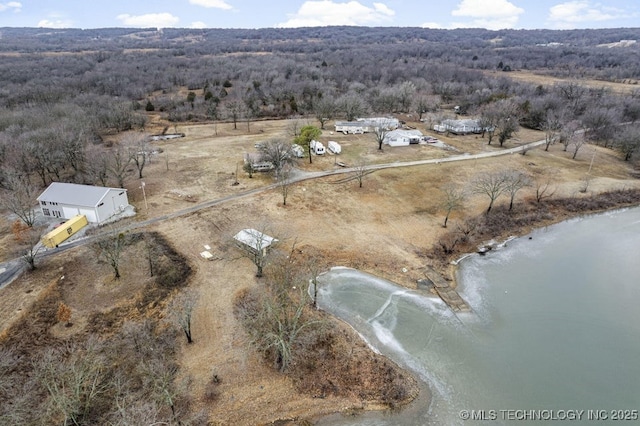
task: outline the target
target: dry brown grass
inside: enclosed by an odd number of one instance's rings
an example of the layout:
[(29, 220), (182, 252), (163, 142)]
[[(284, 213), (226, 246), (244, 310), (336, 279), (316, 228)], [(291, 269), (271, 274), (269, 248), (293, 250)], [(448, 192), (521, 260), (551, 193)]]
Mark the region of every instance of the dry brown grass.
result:
[[(310, 418), (327, 413), (363, 406), (363, 399), (356, 395), (317, 398), (299, 393), (293, 380), (266, 367), (250, 348), (241, 325), (233, 316), (233, 297), (241, 287), (258, 288), (262, 283), (256, 279), (254, 265), (236, 251), (228, 239), (240, 229), (267, 222), (285, 247), (297, 239), (297, 247), (306, 254), (316, 256), (321, 267), (340, 265), (358, 268), (413, 288), (429, 261), (421, 254), (443, 234), (439, 187), (450, 181), (463, 185), (477, 173), (502, 168), (516, 168), (536, 176), (552, 176), (558, 195), (576, 195), (591, 163), (593, 147), (584, 148), (574, 161), (556, 145), (546, 152), (541, 149), (501, 158), (383, 170), (365, 176), (363, 189), (356, 182), (336, 183), (336, 176), (293, 184), (285, 207), (277, 189), (225, 203), (148, 227), (150, 231), (160, 232), (194, 269), (188, 286), (200, 296), (193, 316), (194, 345), (183, 345), (179, 362), (185, 375), (193, 376), (191, 390), (197, 403), (194, 409), (207, 408), (212, 424), (265, 424), (280, 418)], [(158, 143), (165, 153), (157, 156), (144, 172), (149, 209), (145, 210), (138, 178), (127, 182), (130, 200), (140, 212), (134, 220), (148, 219), (194, 205), (174, 195), (176, 190), (191, 194), (200, 201), (218, 199), (273, 182), (271, 176), (258, 174), (252, 179), (240, 171), (238, 185), (233, 185), (235, 172), (245, 152), (254, 150), (253, 145), (261, 140), (286, 135), (287, 121), (252, 122), (250, 135), (242, 124), (234, 131), (231, 124), (203, 125), (177, 125), (177, 131), (186, 133), (186, 138)], [(146, 279), (134, 271), (145, 259), (132, 252), (123, 272), (122, 293), (109, 280), (111, 270), (95, 263), (85, 248), (46, 260), (36, 272), (26, 275), (1, 291), (0, 306), (4, 327), (29, 308), (48, 283), (63, 276), (72, 283), (66, 295), (74, 316), (74, 327), (83, 325), (78, 313), (91, 311), (92, 305), (105, 308), (119, 306), (124, 298), (138, 292)], [(326, 132), (321, 141), (336, 140), (344, 147), (339, 159), (351, 164), (361, 157), (373, 164), (449, 155), (431, 146), (387, 147), (380, 153), (372, 135), (346, 136)], [(607, 149), (597, 148), (589, 191), (640, 186), (631, 176), (631, 167)], [(440, 138), (463, 153), (501, 150), (474, 136)], [(452, 214), (451, 226), (486, 209), (486, 200), (479, 196), (469, 198), (464, 210)], [(335, 169), (333, 155), (302, 162), (299, 167), (307, 171)], [(507, 142), (507, 147), (543, 138), (538, 132), (522, 131), (516, 141)], [(215, 402), (210, 399), (212, 373), (220, 377)], [(208, 245), (217, 260), (205, 261), (198, 254)], [(164, 123), (156, 122), (152, 134), (161, 131)], [(520, 195), (524, 198), (532, 196), (531, 188)], [(338, 333), (353, 333), (345, 327)], [(420, 128), (422, 123), (410, 123)]]
[(517, 81), (521, 81), (538, 85), (549, 85), (561, 84), (571, 82), (580, 84), (590, 88), (597, 89), (605, 88), (615, 93), (619, 93), (624, 94), (631, 93), (640, 89), (638, 80), (633, 79), (622, 82), (614, 82), (591, 79), (575, 79), (555, 77), (547, 74), (543, 71), (527, 71), (519, 70), (514, 72), (491, 71), (486, 71), (485, 74), (495, 75), (497, 74), (503, 77), (509, 78)]

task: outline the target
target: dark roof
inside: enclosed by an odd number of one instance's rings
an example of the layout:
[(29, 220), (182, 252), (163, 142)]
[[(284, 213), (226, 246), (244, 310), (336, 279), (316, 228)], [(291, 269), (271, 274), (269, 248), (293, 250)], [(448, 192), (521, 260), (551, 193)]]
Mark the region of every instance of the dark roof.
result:
[(90, 207), (94, 207), (98, 205), (109, 192), (113, 190), (118, 191), (126, 191), (125, 189), (117, 188), (100, 187), (96, 186), (67, 183), (54, 182), (36, 199), (40, 201), (55, 202), (72, 205)]

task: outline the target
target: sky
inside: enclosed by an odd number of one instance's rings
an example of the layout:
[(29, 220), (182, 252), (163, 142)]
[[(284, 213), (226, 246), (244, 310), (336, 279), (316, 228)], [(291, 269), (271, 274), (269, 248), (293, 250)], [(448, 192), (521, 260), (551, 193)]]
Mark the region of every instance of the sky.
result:
[(0, 0), (0, 27), (93, 28), (125, 27), (146, 28), (269, 28), (344, 25), (365, 26), (418, 27), (450, 29), (454, 28), (521, 29), (567, 29), (633, 27), (640, 28), (640, 0), (492, 0), (382, 0), (378, 1), (356, 0), (118, 0), (24, 0), (18, 1)]

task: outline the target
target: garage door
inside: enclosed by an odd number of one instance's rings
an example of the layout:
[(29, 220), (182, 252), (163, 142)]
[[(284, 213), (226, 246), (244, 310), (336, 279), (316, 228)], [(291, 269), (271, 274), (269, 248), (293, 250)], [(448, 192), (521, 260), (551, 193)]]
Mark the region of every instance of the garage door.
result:
[(90, 209), (86, 209), (74, 207), (63, 207), (63, 214), (65, 219), (69, 219), (79, 214), (84, 215), (87, 217), (88, 222), (93, 223), (97, 223), (97, 218), (94, 210)]

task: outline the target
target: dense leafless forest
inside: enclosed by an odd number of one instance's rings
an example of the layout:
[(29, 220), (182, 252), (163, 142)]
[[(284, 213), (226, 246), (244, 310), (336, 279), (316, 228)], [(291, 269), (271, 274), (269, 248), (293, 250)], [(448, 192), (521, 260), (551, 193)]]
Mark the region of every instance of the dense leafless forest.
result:
[[(86, 167), (86, 159), (99, 154), (85, 148), (100, 142), (102, 135), (145, 126), (144, 110), (162, 112), (170, 121), (240, 120), (307, 115), (323, 121), (332, 118), (353, 118), (366, 113), (427, 113), (447, 104), (460, 105), (463, 112), (496, 116), (496, 110), (511, 111), (522, 126), (559, 132), (562, 123), (594, 129), (596, 139), (620, 145), (630, 159), (636, 148), (628, 148), (629, 135), (611, 131), (614, 123), (635, 121), (640, 117), (639, 90), (614, 95), (604, 88), (587, 88), (575, 80), (552, 87), (514, 82), (504, 74), (522, 69), (564, 78), (591, 79), (636, 84), (640, 77), (640, 43), (618, 43), (638, 36), (637, 29), (576, 30), (572, 31), (528, 30), (489, 31), (480, 29), (440, 30), (405, 28), (328, 27), (322, 28), (242, 30), (135, 29), (59, 30), (1, 28), (0, 67), (0, 161), (19, 174), (39, 175), (42, 184), (61, 179), (61, 169), (75, 171), (65, 178), (83, 182), (104, 183), (99, 171)], [(8, 187), (6, 171), (0, 182)]]
[[(141, 178), (147, 148), (145, 136), (107, 137), (129, 130), (145, 129), (148, 112), (155, 112), (170, 122), (246, 121), (304, 116), (317, 121), (320, 128), (331, 119), (352, 119), (365, 115), (403, 114), (417, 121), (426, 115), (451, 114), (455, 105), (462, 114), (477, 117), (500, 146), (521, 126), (543, 130), (548, 144), (559, 143), (577, 152), (584, 143), (593, 142), (617, 149), (626, 161), (635, 161), (640, 155), (640, 54), (639, 29), (575, 30), (571, 31), (389, 28), (328, 27), (320, 28), (240, 30), (134, 29), (61, 30), (18, 28), (0, 28), (0, 207), (16, 214), (30, 228), (34, 219), (29, 214), (39, 191), (54, 180), (122, 187), (133, 165)], [(45, 329), (55, 323), (69, 322), (59, 304), (59, 289), (55, 286), (37, 307), (29, 327), (6, 335), (17, 345), (0, 349), (0, 424), (145, 424), (161, 418), (167, 424), (205, 424), (204, 413), (194, 413), (185, 383), (174, 387), (178, 371), (175, 358), (176, 333), (145, 322), (122, 326), (110, 318), (94, 317), (89, 332), (111, 330), (108, 344), (88, 337), (85, 342), (44, 351), (48, 341)], [(160, 293), (144, 292), (155, 303), (164, 303), (165, 290), (181, 287), (189, 273), (171, 265), (182, 265), (169, 243), (156, 236), (155, 243), (172, 261), (157, 281), (170, 274), (169, 285), (158, 283)], [(511, 79), (510, 74), (525, 71), (564, 79), (560, 83), (543, 84)], [(218, 377), (213, 373), (206, 398), (216, 399)], [(613, 93), (604, 82), (622, 83), (627, 90)], [(450, 209), (458, 202), (452, 194)], [(390, 386), (389, 394), (402, 393)], [(454, 250), (442, 244), (442, 251)]]

